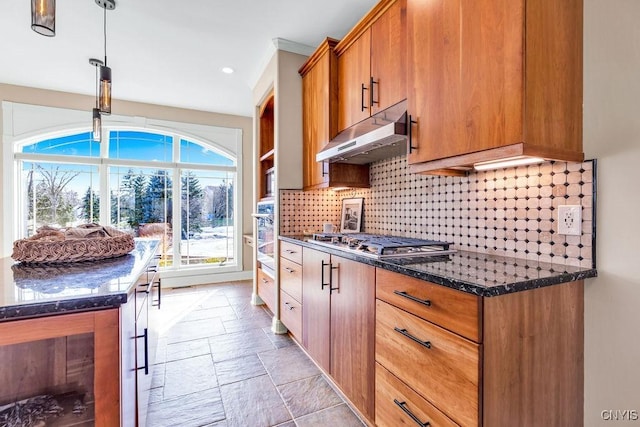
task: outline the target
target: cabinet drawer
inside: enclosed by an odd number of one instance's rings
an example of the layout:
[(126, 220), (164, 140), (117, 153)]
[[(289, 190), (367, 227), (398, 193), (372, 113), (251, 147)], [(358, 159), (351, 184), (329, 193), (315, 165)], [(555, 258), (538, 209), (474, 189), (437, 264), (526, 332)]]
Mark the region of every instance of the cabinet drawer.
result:
[(302, 343), (302, 305), (286, 292), (281, 291), (281, 302), (280, 300), (281, 319), (284, 324), (298, 341)]
[(299, 264), (302, 264), (302, 247), (298, 245), (288, 242), (280, 241), (280, 252), (282, 257)]
[(381, 427), (412, 426), (419, 423), (433, 427), (454, 427), (458, 426), (445, 415), (379, 364), (376, 364), (375, 425)]
[(479, 422), (479, 394), (480, 350), (479, 345), (377, 299), (376, 304), (376, 361), (459, 424), (466, 426), (477, 426)]
[(280, 258), (280, 279), (281, 289), (287, 292), (292, 297), (299, 302), (302, 302), (302, 266), (291, 261), (285, 258)]
[(380, 299), (405, 310), (413, 314), (472, 340), (478, 342), (482, 342), (481, 331), (481, 298), (476, 296), (418, 279), (381, 269), (376, 269), (376, 298)]
[(258, 294), (272, 312), (275, 312), (275, 286), (274, 279), (265, 273), (262, 269), (258, 268)]

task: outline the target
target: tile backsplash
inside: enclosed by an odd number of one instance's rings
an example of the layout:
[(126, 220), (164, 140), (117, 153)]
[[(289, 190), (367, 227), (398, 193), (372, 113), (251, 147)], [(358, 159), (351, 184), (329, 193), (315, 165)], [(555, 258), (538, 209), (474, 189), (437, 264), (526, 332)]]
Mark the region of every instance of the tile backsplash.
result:
[[(364, 197), (363, 232), (439, 240), (453, 243), (456, 249), (577, 266), (592, 267), (594, 263), (593, 248), (594, 217), (593, 213), (595, 161), (579, 163), (552, 162), (514, 168), (472, 173), (465, 177), (426, 176), (409, 173), (405, 156), (401, 156), (370, 164), (371, 188), (345, 191), (320, 190), (305, 192), (298, 190), (280, 190), (280, 234), (298, 234), (321, 231), (323, 223), (330, 222), (339, 225), (342, 198)], [(558, 205), (582, 205), (582, 236), (557, 235), (557, 210)]]

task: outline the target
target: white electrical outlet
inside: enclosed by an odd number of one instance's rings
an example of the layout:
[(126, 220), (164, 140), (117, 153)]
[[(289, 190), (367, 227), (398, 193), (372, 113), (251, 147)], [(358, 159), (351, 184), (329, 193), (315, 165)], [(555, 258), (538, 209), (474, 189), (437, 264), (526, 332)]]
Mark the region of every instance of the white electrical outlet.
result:
[(557, 210), (558, 214), (558, 225), (557, 232), (561, 235), (574, 235), (581, 236), (582, 219), (581, 217), (582, 209), (581, 205), (560, 205)]

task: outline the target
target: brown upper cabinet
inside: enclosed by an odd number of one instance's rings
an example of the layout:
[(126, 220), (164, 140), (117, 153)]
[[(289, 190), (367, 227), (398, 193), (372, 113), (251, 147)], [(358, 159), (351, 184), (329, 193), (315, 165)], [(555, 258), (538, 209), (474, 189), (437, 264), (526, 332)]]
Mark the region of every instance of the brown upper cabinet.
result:
[(432, 0), (407, 0), (408, 58), (408, 113), (411, 121), (408, 161), (411, 172), (432, 173), (451, 168), (470, 169), (474, 163), (523, 156), (570, 161), (582, 161), (582, 30), (583, 0)]
[(334, 50), (338, 40), (327, 38), (301, 67), (299, 71), (302, 77), (303, 93), (303, 190), (331, 187), (369, 187), (369, 169), (367, 165), (359, 165), (316, 162), (316, 154), (333, 138), (337, 135), (337, 95), (338, 91), (337, 70), (337, 60)]
[(406, 86), (406, 0), (382, 0), (337, 44), (335, 51), (338, 57), (338, 132), (343, 130), (403, 100), (407, 97)]

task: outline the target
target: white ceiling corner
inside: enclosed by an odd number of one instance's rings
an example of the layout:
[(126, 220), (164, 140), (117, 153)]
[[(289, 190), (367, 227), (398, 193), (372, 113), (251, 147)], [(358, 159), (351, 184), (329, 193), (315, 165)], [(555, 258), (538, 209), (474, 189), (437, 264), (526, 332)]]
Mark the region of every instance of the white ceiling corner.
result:
[[(113, 70), (113, 97), (118, 99), (245, 116), (252, 116), (252, 89), (260, 74), (277, 49), (309, 56), (326, 37), (341, 38), (378, 0), (230, 0), (192, 0), (185, 2), (162, 0), (117, 0), (117, 9), (107, 12), (107, 49), (109, 65)], [(103, 56), (102, 11), (93, 0), (65, 0), (57, 3), (56, 36), (51, 38), (40, 36), (30, 29), (30, 1), (0, 1), (0, 37), (2, 48), (2, 64), (0, 68), (0, 83), (18, 85), (92, 95), (95, 89), (95, 68), (88, 63), (89, 58)], [(236, 71), (229, 76), (220, 71), (226, 65)]]

